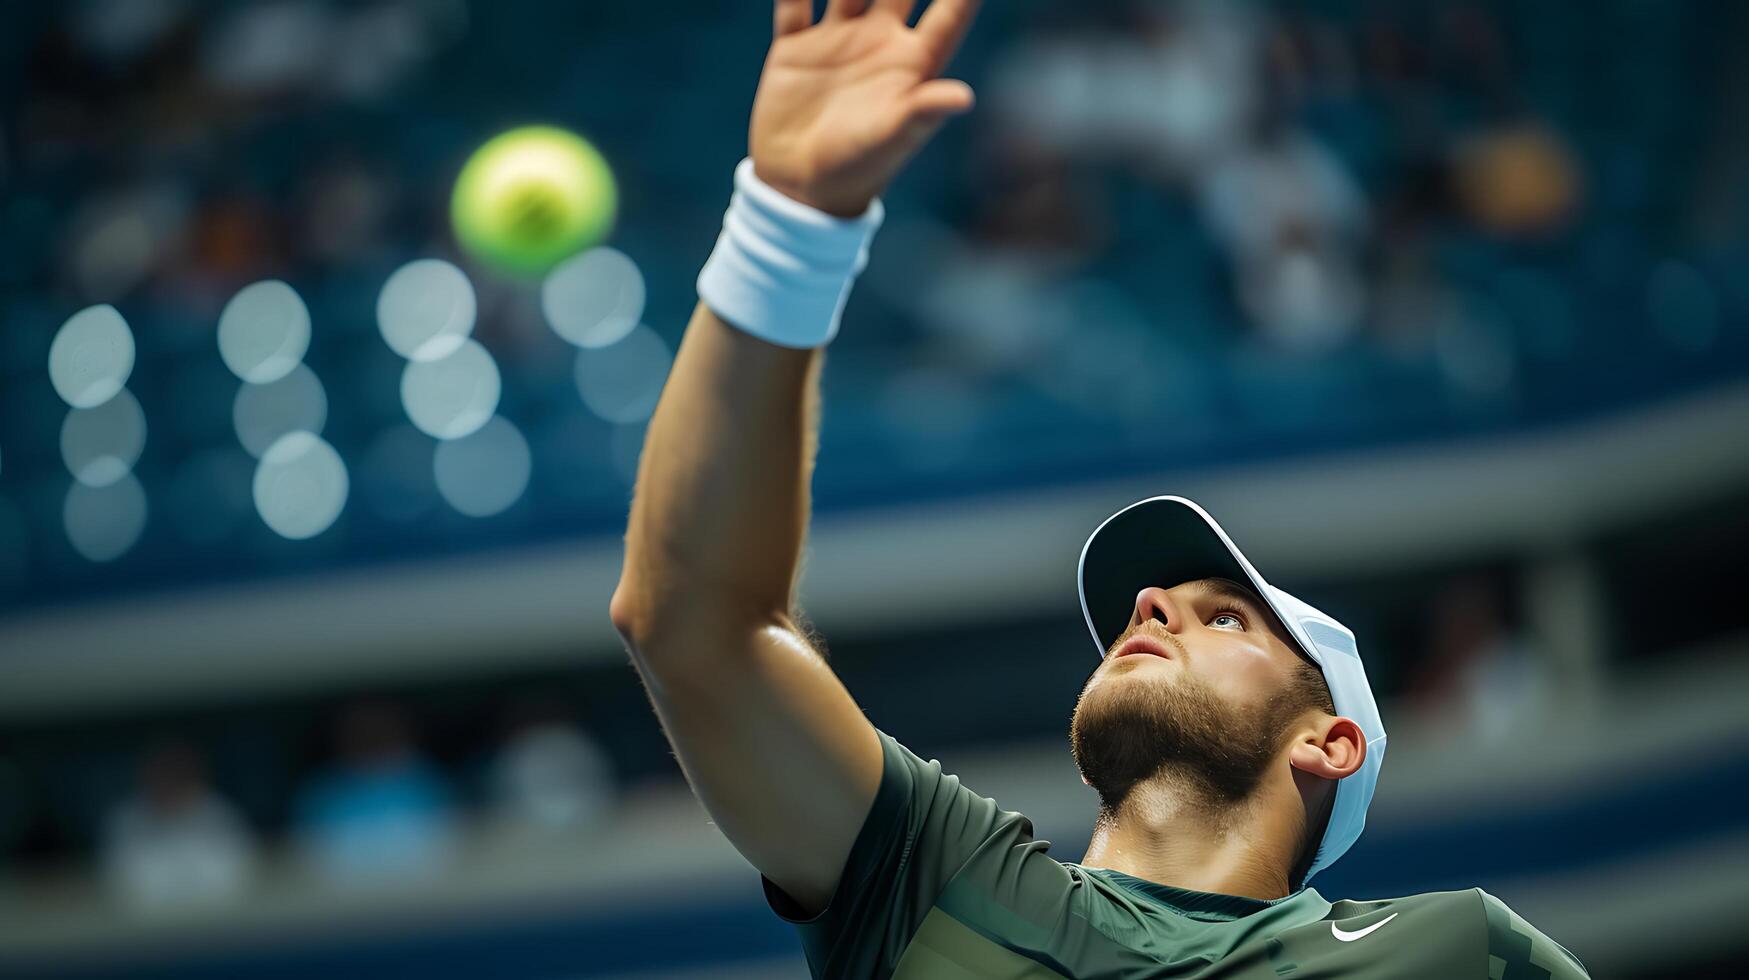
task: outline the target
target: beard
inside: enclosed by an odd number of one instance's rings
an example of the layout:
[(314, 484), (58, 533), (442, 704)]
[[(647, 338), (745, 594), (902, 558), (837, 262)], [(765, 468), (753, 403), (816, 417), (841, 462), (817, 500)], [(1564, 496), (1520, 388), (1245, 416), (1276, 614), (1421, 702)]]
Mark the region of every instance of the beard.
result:
[(1181, 670), (1172, 675), (1108, 677), (1082, 691), (1071, 719), (1070, 744), (1078, 768), (1101, 799), (1101, 813), (1115, 816), (1137, 786), (1159, 775), (1174, 774), (1204, 805), (1225, 810), (1248, 799), (1263, 781), (1300, 709), (1278, 694), (1260, 708), (1244, 709), (1220, 697), (1202, 679)]

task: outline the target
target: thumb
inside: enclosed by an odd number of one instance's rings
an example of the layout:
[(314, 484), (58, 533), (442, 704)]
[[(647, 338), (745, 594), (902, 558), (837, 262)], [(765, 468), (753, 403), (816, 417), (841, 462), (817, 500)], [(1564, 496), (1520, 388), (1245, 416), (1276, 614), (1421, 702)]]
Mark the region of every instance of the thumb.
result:
[(976, 100), (973, 91), (966, 82), (956, 79), (934, 79), (922, 83), (906, 95), (906, 106), (908, 115), (913, 122), (928, 124), (940, 122), (952, 116), (971, 111)]

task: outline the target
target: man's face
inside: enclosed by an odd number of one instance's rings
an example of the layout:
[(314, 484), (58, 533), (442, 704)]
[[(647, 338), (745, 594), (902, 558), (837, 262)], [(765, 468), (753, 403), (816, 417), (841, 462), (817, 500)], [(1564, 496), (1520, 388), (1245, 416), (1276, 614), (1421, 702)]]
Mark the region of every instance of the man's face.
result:
[[(1081, 772), (1109, 810), (1119, 807), (1138, 783), (1172, 767), (1197, 781), (1215, 802), (1238, 802), (1255, 790), (1284, 745), (1289, 728), (1306, 710), (1300, 700), (1288, 696), (1293, 673), (1303, 658), (1277, 630), (1276, 621), (1253, 592), (1223, 579), (1201, 579), (1165, 588), (1148, 588), (1139, 593), (1129, 624), (1084, 686), (1071, 721), (1071, 748)], [(1139, 635), (1161, 644), (1165, 656), (1124, 650)]]

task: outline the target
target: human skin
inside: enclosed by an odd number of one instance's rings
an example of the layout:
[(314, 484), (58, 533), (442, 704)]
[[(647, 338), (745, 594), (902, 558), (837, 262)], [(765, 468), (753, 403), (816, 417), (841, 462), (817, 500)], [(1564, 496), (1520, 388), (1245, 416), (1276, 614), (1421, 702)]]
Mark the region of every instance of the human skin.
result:
[[(1168, 588), (1150, 587), (1139, 591), (1130, 622), (1085, 685), (1071, 721), (1071, 744), (1086, 783), (1101, 793), (1102, 811), (1083, 863), (1193, 890), (1271, 899), (1289, 895), (1310, 834), (1320, 833), (1338, 780), (1358, 770), (1366, 744), (1355, 721), (1310, 706), (1292, 684), (1303, 658), (1262, 603), (1242, 588), (1220, 586), (1224, 580), (1195, 580)], [(1117, 656), (1138, 635), (1159, 640), (1165, 657), (1142, 653)]]
[[(809, 487), (817, 443), (822, 348), (800, 350), (774, 345), (729, 325), (701, 301), (689, 322), (646, 434), (627, 528), (624, 566), (608, 609), (685, 775), (717, 826), (750, 863), (807, 912), (824, 908), (878, 788), (883, 760), (877, 733), (811, 642), (793, 598), (810, 510)], [(903, 166), (949, 118), (973, 107), (970, 87), (939, 75), (973, 21), (977, 0), (933, 0), (912, 28), (913, 0), (832, 0), (817, 24), (809, 0), (775, 0), (773, 41), (754, 101), (748, 145), (756, 176), (792, 199), (837, 216), (861, 215)]]

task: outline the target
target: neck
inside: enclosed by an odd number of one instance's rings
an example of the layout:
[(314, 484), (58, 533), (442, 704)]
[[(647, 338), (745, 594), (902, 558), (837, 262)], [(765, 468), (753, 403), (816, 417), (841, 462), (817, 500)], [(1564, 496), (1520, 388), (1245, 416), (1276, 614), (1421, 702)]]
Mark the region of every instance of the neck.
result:
[(1252, 796), (1236, 804), (1214, 803), (1192, 780), (1175, 773), (1163, 773), (1137, 785), (1117, 811), (1102, 813), (1081, 865), (1120, 872), (1157, 883), (1199, 891), (1271, 900), (1289, 895), (1289, 869), (1304, 822), (1304, 812), (1296, 793), (1290, 802), (1261, 785)]

